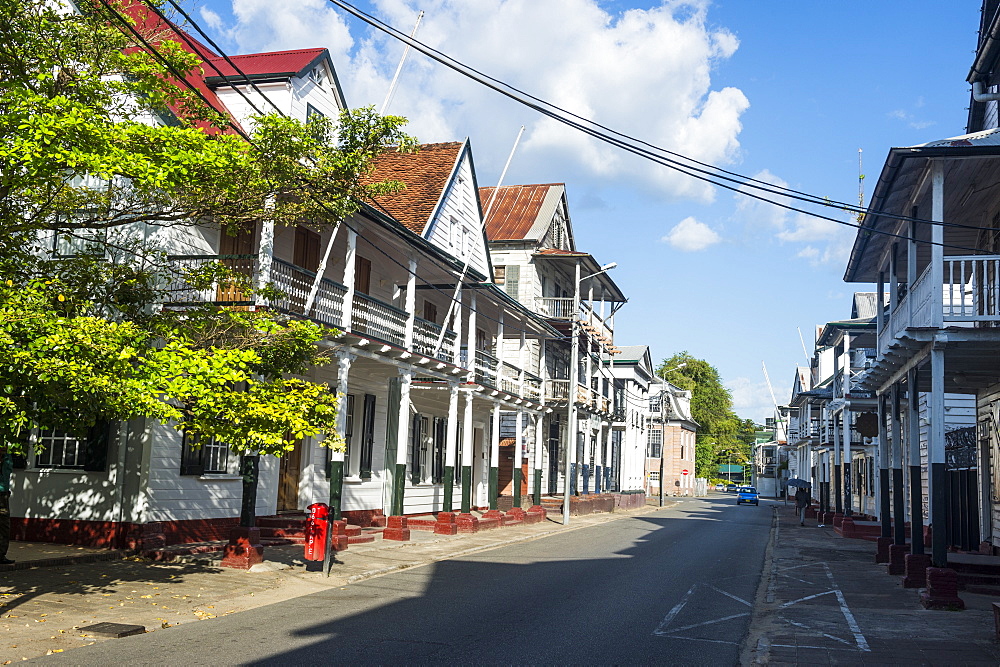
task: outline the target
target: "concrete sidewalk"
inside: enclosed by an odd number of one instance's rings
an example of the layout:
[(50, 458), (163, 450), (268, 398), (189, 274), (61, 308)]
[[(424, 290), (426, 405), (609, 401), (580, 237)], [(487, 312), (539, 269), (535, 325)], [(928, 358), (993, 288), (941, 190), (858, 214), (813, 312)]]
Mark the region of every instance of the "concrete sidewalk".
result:
[(965, 611), (927, 611), (920, 605), (919, 590), (902, 588), (901, 577), (887, 575), (885, 566), (874, 563), (875, 543), (859, 539), (846, 539), (836, 534), (832, 526), (818, 527), (812, 518), (802, 528), (792, 507), (771, 503), (775, 517), (768, 560), (769, 565), (757, 596), (749, 638), (744, 650), (742, 664), (795, 665), (838, 664), (973, 665), (1000, 665), (1000, 646), (997, 642), (991, 604), (996, 598), (959, 592), (967, 607)]
[[(0, 664), (61, 652), (97, 641), (107, 641), (79, 631), (82, 627), (103, 622), (143, 625), (149, 632), (226, 615), (397, 571), (467, 554), (655, 511), (655, 504), (629, 511), (571, 517), (570, 526), (563, 526), (558, 514), (539, 524), (514, 526), (452, 536), (441, 536), (425, 531), (411, 531), (411, 542), (376, 541), (368, 544), (356, 544), (339, 553), (330, 578), (321, 573), (321, 563), (304, 562), (302, 545), (274, 546), (265, 548), (265, 562), (248, 571), (219, 568), (218, 554), (186, 557), (184, 562), (159, 563), (101, 550), (45, 544), (12, 543), (10, 555), (19, 562), (8, 571), (0, 571)], [(49, 567), (32, 567), (31, 559), (48, 562)]]

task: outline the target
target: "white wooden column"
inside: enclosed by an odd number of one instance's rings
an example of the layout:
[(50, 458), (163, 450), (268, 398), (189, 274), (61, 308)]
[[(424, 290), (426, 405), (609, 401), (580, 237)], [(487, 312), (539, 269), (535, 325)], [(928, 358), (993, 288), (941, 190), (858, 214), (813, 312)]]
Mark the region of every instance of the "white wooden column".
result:
[(414, 347), (414, 333), (416, 313), (416, 279), (417, 261), (415, 257), (410, 257), (408, 264), (409, 272), (407, 276), (407, 283), (405, 301), (405, 309), (407, 313), (407, 318), (405, 326), (404, 342), (404, 346), (407, 350), (412, 352)]
[(352, 329), (354, 308), (356, 259), (357, 255), (357, 234), (354, 230), (349, 228), (347, 235), (347, 244), (343, 282), (346, 289), (344, 297), (342, 322), (345, 330), (349, 331)]
[(471, 290), (470, 295), (470, 299), (468, 323), (468, 330), (466, 340), (467, 355), (466, 368), (472, 371), (474, 375), (476, 365), (475, 356), (477, 320), (477, 294), (476, 290)]
[[(943, 324), (944, 248), (944, 230), (942, 224), (933, 224), (931, 236), (932, 241), (930, 271), (931, 300), (930, 304), (932, 318), (929, 326), (941, 328)], [(944, 222), (944, 180), (943, 163), (939, 160), (933, 160), (931, 164), (932, 176), (932, 214), (931, 219), (936, 222)]]
[(461, 512), (468, 513), (472, 505), (472, 496), (475, 486), (475, 482), (472, 477), (473, 473), (474, 447), (473, 402), (473, 392), (469, 391), (465, 393), (463, 409), (463, 441), (461, 465), (462, 469), (462, 481)]
[[(456, 303), (454, 307), (453, 324), (453, 330), (456, 334), (454, 343), (450, 351), (452, 360), (455, 365), (461, 367), (461, 361), (462, 334), (463, 328), (462, 305), (464, 290), (459, 290), (456, 296)], [(447, 322), (442, 324), (447, 327)]]
[[(265, 299), (261, 296), (264, 289), (271, 281), (274, 247), (274, 220), (269, 216), (262, 221), (257, 265), (255, 305), (265, 305)], [(267, 208), (271, 208), (270, 202)]]
[[(338, 435), (342, 438), (346, 437), (348, 383), (350, 367), (356, 356), (346, 350), (341, 350), (336, 353), (337, 365), (337, 390), (338, 408), (337, 423), (336, 427)], [(360, 447), (355, 445), (349, 455), (350, 459), (347, 463), (347, 469), (344, 474), (349, 476), (360, 468)], [(331, 461), (344, 461), (346, 455), (342, 453), (332, 452)]]
[(445, 485), (445, 496), (444, 511), (451, 512), (453, 508), (454, 478), (455, 480), (454, 470), (456, 463), (458, 432), (458, 399), (459, 391), (457, 382), (451, 381), (449, 385), (449, 398), (446, 427), (446, 442), (444, 479)]

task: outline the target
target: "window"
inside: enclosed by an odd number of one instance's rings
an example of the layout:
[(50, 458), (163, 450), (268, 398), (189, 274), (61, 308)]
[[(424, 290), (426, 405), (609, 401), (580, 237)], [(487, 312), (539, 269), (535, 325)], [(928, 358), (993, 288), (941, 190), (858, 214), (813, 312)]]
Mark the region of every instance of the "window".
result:
[(57, 429), (38, 429), (35, 433), (35, 445), (39, 450), (35, 457), (35, 466), (41, 468), (81, 469), (87, 471), (105, 471), (107, 467), (107, 457), (108, 441), (112, 426), (110, 422), (101, 422), (89, 429), (86, 436), (81, 438)]
[[(355, 395), (348, 394), (343, 397), (342, 409), (344, 414), (344, 439), (346, 448), (344, 457), (345, 465), (345, 475), (354, 477), (358, 476), (360, 463), (357, 448), (352, 444), (354, 432), (354, 417)], [(330, 476), (330, 469), (328, 465), (327, 474), (328, 480)], [(332, 461), (332, 449), (330, 455)]]
[(649, 481), (653, 481), (658, 482), (660, 478), (659, 475), (659, 471), (651, 471), (648, 473), (649, 477)]
[(447, 433), (447, 420), (444, 418), (440, 418), (434, 417), (433, 444), (432, 467), (432, 477), (431, 481), (434, 483), (442, 483), (444, 480), (444, 475)]
[(372, 474), (372, 461), (374, 444), (375, 422), (375, 406), (376, 396), (369, 394), (365, 394), (362, 419), (361, 448), (360, 454), (359, 473), (362, 479), (367, 480), (371, 478)]
[(44, 429), (39, 431), (38, 442), (44, 449), (38, 454), (36, 461), (39, 467), (82, 468), (84, 458), (85, 446), (84, 442), (69, 434), (55, 429)]
[(307, 123), (315, 118), (323, 118), (327, 115), (317, 109), (311, 104), (307, 104), (306, 115), (306, 119)]
[(321, 236), (316, 232), (303, 226), (296, 226), (295, 233), (293, 251), (293, 262), (296, 266), (314, 273), (318, 270), (320, 259)]
[(496, 284), (501, 285), (505, 284), (506, 274), (506, 265), (494, 265), (494, 280)]
[(662, 431), (658, 429), (652, 429), (648, 431), (647, 442), (647, 457), (652, 458), (660, 458), (662, 451)]
[(107, 234), (106, 230), (77, 229), (72, 231), (59, 231), (55, 234), (53, 251), (55, 255), (62, 257), (103, 256), (107, 240)]
[(414, 414), (412, 423), (410, 447), (410, 464), (411, 482), (414, 484), (420, 484), (423, 480), (427, 447), (426, 439), (428, 426), (428, 419), (420, 414)]
[(519, 280), (520, 266), (516, 265), (508, 265), (505, 272), (504, 289), (508, 295), (517, 300), (519, 300)]
[(423, 309), (423, 319), (433, 323), (438, 323), (438, 314), (436, 304), (426, 300), (424, 300)]
[(213, 437), (203, 438), (195, 434), (184, 432), (182, 442), (181, 475), (224, 474), (232, 472), (229, 468), (229, 446)]
[(368, 295), (370, 291), (371, 279), (371, 260), (358, 256), (355, 265), (355, 291)]
[(321, 64), (309, 71), (308, 75), (310, 80), (317, 85), (322, 87), (326, 80), (326, 74), (324, 66)]

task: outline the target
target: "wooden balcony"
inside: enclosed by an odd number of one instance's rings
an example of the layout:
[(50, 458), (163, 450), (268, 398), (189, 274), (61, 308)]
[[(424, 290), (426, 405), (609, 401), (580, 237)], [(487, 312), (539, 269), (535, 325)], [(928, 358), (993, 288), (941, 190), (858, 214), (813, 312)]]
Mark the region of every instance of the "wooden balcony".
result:
[(896, 336), (908, 328), (933, 327), (997, 327), (1000, 322), (1000, 256), (994, 255), (977, 256), (945, 256), (943, 263), (943, 284), (938, 287), (933, 284), (933, 266), (928, 266), (913, 284), (912, 289), (900, 299), (884, 323), (879, 335), (879, 349), (884, 352)]
[[(435, 350), (441, 337), (442, 325), (420, 318), (415, 318), (414, 327), (413, 351), (426, 356), (431, 356), (443, 361), (454, 362), (454, 349), (457, 333), (449, 329), (445, 330), (440, 350), (435, 354)], [(460, 355), (459, 363), (464, 362), (465, 357)]]
[(408, 312), (357, 291), (354, 296), (352, 319), (350, 330), (355, 333), (360, 333), (401, 348), (405, 347)]
[[(306, 317), (320, 323), (378, 340), (400, 348), (406, 348), (409, 315), (406, 311), (362, 293), (355, 291), (348, 326), (346, 314), (347, 287), (327, 278), (320, 280), (309, 311), (305, 313), (305, 305), (315, 284), (316, 274), (279, 259), (272, 259), (270, 282), (281, 294), (265, 302), (248, 293), (244, 286), (253, 284), (259, 270), (258, 255), (186, 255), (169, 257), (172, 269), (166, 279), (166, 296), (163, 306), (185, 307), (209, 303), (221, 306), (246, 309), (262, 306), (290, 314)], [(509, 363), (502, 363), (486, 350), (476, 350), (471, 366), (464, 345), (455, 360), (456, 332), (445, 328), (441, 348), (435, 353), (443, 326), (418, 317), (413, 317), (412, 352), (439, 359), (474, 372), (475, 382), (535, 401), (541, 401), (542, 379)], [(221, 281), (196, 289), (185, 282), (185, 274), (210, 267), (213, 262), (242, 277), (237, 281)]]

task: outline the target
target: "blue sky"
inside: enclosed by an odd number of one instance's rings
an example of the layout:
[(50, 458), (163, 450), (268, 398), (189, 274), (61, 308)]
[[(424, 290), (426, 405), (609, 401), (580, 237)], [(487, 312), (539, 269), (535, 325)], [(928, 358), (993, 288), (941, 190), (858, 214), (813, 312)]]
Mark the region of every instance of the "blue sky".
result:
[[(739, 173), (839, 201), (858, 201), (858, 148), (863, 149), (866, 193), (873, 189), (888, 149), (963, 134), (969, 100), (966, 78), (976, 45), (980, 0), (845, 2), (739, 0), (647, 2), (573, 0), (358, 0), (357, 5), (409, 34), (419, 10), (427, 12), (417, 38), (497, 78), (623, 132)], [(527, 128), (505, 184), (566, 182), (578, 248), (592, 252), (600, 262), (618, 262), (612, 275), (631, 300), (615, 319), (618, 345), (649, 344), (657, 361), (683, 349), (714, 364), (732, 390), (738, 414), (760, 420), (772, 413), (761, 365), (766, 363), (779, 403), (788, 399), (795, 366), (805, 363), (798, 330), (810, 346), (817, 324), (850, 316), (851, 292), (874, 289), (841, 281), (854, 233), (834, 223), (800, 216), (676, 174), (585, 139), (412, 53), (388, 111), (410, 118), (412, 131), (423, 143), (471, 138), (480, 185), (495, 184), (520, 125)], [(229, 53), (324, 46), (330, 49), (350, 106), (380, 105), (403, 48), (321, 0), (192, 0), (187, 4)]]

